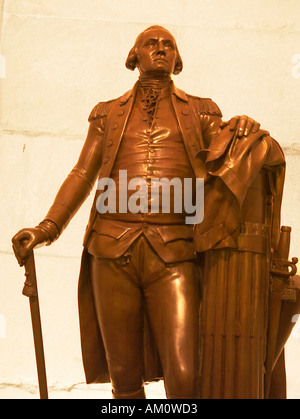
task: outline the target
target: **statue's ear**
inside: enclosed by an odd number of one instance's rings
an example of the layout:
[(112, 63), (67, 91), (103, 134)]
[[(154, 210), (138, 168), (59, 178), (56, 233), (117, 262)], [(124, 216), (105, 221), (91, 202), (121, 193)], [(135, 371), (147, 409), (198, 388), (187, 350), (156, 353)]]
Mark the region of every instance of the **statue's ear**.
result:
[(173, 74), (176, 75), (177, 75), (182, 71), (183, 67), (183, 63), (181, 58), (178, 54), (174, 69)]
[(126, 68), (127, 68), (133, 71), (136, 67), (138, 62), (137, 56), (136, 49), (134, 46), (130, 51), (127, 58), (126, 63), (125, 62)]

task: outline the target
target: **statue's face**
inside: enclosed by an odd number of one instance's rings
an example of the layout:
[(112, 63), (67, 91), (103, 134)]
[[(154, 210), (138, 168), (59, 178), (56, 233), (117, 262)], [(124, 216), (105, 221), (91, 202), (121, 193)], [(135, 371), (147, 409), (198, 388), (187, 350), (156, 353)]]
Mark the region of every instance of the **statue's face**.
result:
[(142, 75), (150, 75), (154, 76), (171, 75), (174, 70), (177, 55), (176, 51), (174, 38), (172, 36), (169, 32), (162, 29), (152, 29), (145, 32), (143, 38), (139, 47), (137, 57), (138, 61), (137, 66)]

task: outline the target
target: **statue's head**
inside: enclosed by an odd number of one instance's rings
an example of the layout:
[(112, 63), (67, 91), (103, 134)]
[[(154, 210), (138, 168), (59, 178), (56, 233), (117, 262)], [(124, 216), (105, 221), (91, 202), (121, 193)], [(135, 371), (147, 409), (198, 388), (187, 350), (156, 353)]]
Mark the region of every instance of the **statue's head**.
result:
[(126, 61), (126, 67), (131, 70), (133, 70), (137, 67), (141, 74), (148, 75), (161, 76), (165, 75), (178, 74), (182, 71), (183, 65), (175, 40), (171, 33), (166, 29), (160, 26), (151, 26), (144, 31), (138, 36), (134, 45), (130, 51)]

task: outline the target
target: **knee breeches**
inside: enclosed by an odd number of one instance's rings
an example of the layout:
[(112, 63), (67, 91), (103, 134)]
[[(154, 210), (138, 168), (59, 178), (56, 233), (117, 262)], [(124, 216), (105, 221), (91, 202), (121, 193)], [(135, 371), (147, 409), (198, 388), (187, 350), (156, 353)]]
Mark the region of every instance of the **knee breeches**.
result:
[(167, 398), (197, 398), (197, 385), (199, 364), (199, 314), (200, 290), (196, 266), (194, 262), (190, 261), (167, 265), (158, 256), (144, 237), (140, 237), (123, 257), (116, 259), (108, 259), (92, 258), (92, 283), (96, 310), (105, 348), (108, 365), (115, 396), (138, 394), (142, 394), (144, 367), (143, 342), (143, 310), (147, 310), (147, 315), (158, 351), (162, 367)]

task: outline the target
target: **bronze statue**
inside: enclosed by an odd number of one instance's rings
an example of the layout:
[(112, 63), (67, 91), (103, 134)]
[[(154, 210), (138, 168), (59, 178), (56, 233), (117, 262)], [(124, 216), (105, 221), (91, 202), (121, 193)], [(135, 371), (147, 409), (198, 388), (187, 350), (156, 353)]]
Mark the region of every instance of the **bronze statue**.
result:
[[(192, 96), (175, 87), (170, 75), (182, 72), (182, 62), (174, 37), (164, 27), (152, 26), (139, 35), (127, 58), (126, 67), (133, 71), (137, 67), (141, 76), (132, 89), (116, 100), (98, 103), (90, 113), (88, 135), (77, 163), (61, 187), (46, 217), (37, 227), (23, 229), (13, 237), (13, 246), (20, 263), (36, 245), (48, 245), (57, 239), (91, 191), (97, 179), (113, 180), (117, 211), (100, 211), (106, 208), (100, 183), (95, 197), (85, 235), (79, 283), (79, 312), (83, 361), (87, 383), (112, 381), (113, 397), (118, 399), (145, 398), (144, 382), (163, 378), (167, 398), (264, 398), (264, 369), (268, 322), (269, 270), (271, 250), (278, 248), (281, 199), (285, 161), (279, 145), (252, 119), (245, 116), (232, 118), (229, 122), (222, 122), (222, 113), (211, 99)], [(142, 211), (152, 200), (142, 191), (145, 185), (151, 186), (153, 180), (163, 178), (184, 180), (204, 178), (204, 220), (194, 225), (186, 222), (187, 210), (174, 211), (179, 198), (171, 190), (169, 211), (161, 212), (163, 195), (160, 188), (159, 203), (154, 210)], [(134, 198), (134, 188), (127, 188), (128, 199), (135, 203), (135, 210), (129, 212), (120, 198), (126, 170), (126, 188), (133, 179), (140, 179), (138, 200)]]

